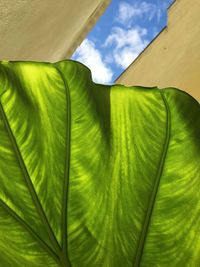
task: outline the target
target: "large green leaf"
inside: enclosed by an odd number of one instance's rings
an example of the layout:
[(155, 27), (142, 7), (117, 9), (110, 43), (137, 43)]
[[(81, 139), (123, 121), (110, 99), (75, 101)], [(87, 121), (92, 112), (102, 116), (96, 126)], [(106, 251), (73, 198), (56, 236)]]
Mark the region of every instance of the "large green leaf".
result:
[(127, 267), (131, 266), (154, 267), (200, 266), (200, 106), (191, 96), (180, 90), (173, 88), (158, 89), (157, 87), (147, 88), (138, 86), (128, 87), (120, 85), (109, 86), (92, 83), (90, 70), (80, 63), (69, 60), (54, 63), (24, 62), (0, 62), (0, 92), (1, 96), (0, 117), (0, 266), (5, 267), (69, 266), (76, 267)]

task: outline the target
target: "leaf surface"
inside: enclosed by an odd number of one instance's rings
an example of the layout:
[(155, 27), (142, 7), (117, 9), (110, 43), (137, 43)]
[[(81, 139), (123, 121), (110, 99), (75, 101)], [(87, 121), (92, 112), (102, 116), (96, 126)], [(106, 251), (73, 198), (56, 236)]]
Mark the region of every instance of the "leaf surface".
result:
[(97, 84), (92, 81), (89, 69), (80, 63), (68, 60), (53, 63), (29, 62), (0, 62), (0, 93), (1, 97), (0, 136), (0, 264), (5, 267), (26, 266), (119, 267), (140, 266), (144, 267), (157, 266), (198, 266), (200, 259), (200, 240), (199, 236), (200, 214), (200, 106), (190, 95), (176, 88), (159, 89), (155, 87), (150, 87), (113, 85), (113, 86)]

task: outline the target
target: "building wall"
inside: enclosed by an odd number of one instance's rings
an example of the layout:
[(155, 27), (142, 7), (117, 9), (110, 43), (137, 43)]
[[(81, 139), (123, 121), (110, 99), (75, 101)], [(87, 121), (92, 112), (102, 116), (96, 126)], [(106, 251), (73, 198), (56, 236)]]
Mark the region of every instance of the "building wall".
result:
[(168, 9), (168, 18), (167, 25), (161, 32), (149, 45), (135, 60), (118, 78), (115, 82), (115, 84), (122, 84), (128, 86), (137, 85), (149, 87), (156, 86), (159, 88), (174, 87), (185, 91), (194, 97), (200, 103), (200, 4), (199, 0), (176, 0)]
[(105, 11), (112, 0), (22, 0), (14, 1), (16, 0), (0, 0), (0, 60), (11, 61), (22, 60), (54, 62), (65, 59), (70, 58), (76, 49), (85, 38), (88, 33), (94, 26), (100, 17)]

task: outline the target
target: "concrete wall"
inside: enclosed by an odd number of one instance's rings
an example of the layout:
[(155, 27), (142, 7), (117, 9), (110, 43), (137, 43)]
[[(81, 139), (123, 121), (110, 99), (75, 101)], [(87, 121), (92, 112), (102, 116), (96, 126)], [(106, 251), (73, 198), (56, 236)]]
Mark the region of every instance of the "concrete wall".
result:
[(0, 60), (11, 61), (17, 60), (44, 61), (51, 62), (58, 61), (63, 59), (70, 58), (78, 46), (84, 39), (88, 33), (93, 27), (104, 12), (111, 1), (112, 0), (22, 0), (18, 1), (14, 0), (0, 0)]
[(187, 92), (195, 98), (200, 103), (200, 0), (176, 0), (168, 9), (168, 18), (167, 25), (160, 33), (136, 59), (118, 78), (115, 82), (115, 84), (122, 84), (127, 86), (136, 85), (149, 87), (156, 86), (159, 88), (172, 87), (178, 88)]

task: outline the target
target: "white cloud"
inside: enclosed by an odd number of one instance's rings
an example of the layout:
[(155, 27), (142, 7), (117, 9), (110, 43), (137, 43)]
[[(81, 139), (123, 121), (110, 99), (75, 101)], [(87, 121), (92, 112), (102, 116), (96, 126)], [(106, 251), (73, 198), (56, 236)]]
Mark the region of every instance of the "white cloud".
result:
[(94, 81), (94, 82), (101, 83), (107, 83), (111, 82), (113, 74), (112, 70), (108, 67), (106, 65), (102, 60), (102, 56), (99, 50), (95, 48), (95, 43), (87, 39), (85, 39), (77, 49), (72, 57), (76, 60), (84, 64), (88, 67), (89, 67), (92, 73), (92, 77)]
[(114, 49), (112, 51), (112, 55), (113, 59), (117, 65), (124, 69), (128, 67), (130, 64), (139, 54), (147, 45), (150, 42), (142, 37), (147, 34), (147, 30), (144, 28), (137, 27), (135, 28), (126, 30), (119, 27), (116, 27), (112, 29), (112, 33), (108, 36), (105, 42), (105, 46), (110, 46), (114, 45)]
[(156, 15), (157, 17), (157, 19), (160, 20), (161, 14), (161, 9), (158, 5), (150, 3), (144, 1), (142, 2), (137, 2), (132, 5), (126, 2), (121, 2), (119, 6), (118, 15), (116, 19), (118, 22), (125, 25), (125, 24), (130, 23), (132, 18), (141, 17), (145, 16), (145, 18), (147, 18), (150, 22)]
[(114, 58), (117, 65), (123, 67), (121, 68), (126, 69), (133, 61), (138, 55), (139, 54), (133, 51), (130, 50), (132, 49), (125, 47), (127, 48), (122, 49), (119, 53), (119, 51), (115, 51), (114, 54)]
[(143, 28), (136, 27), (136, 28), (126, 30), (119, 27), (115, 27), (111, 30), (113, 30), (113, 34), (112, 32), (107, 38), (105, 42), (105, 46), (112, 45), (110, 44), (115, 43), (117, 49), (121, 48), (127, 45), (134, 46), (140, 44), (141, 44), (142, 40), (141, 37), (147, 34), (147, 29)]

